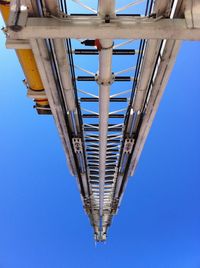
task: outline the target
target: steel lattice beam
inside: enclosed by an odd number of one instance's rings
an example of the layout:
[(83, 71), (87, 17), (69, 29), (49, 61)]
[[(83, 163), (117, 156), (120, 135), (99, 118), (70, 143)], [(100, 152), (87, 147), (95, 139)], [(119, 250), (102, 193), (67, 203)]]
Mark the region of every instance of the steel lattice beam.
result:
[[(180, 40), (200, 40), (199, 6), (200, 0), (191, 1), (188, 5), (187, 0), (164, 1), (164, 0), (147, 1), (145, 17), (137, 17), (132, 14), (116, 16), (115, 0), (99, 0), (97, 12), (94, 16), (80, 14), (60, 17), (59, 7), (64, 14), (68, 11), (56, 0), (26, 0), (27, 8), (25, 13), (18, 10), (10, 20), (13, 24), (8, 24), (5, 30), (7, 37), (6, 46), (10, 48), (32, 50), (44, 86), (44, 90), (36, 92), (29, 88), (28, 96), (33, 98), (48, 97), (49, 107), (53, 115), (62, 140), (71, 171), (77, 177), (82, 200), (94, 230), (95, 240), (104, 241), (113, 216), (119, 207), (129, 176), (133, 174), (169, 77), (180, 45)], [(112, 67), (112, 55), (133, 55), (137, 54), (137, 62), (136, 66), (114, 73)], [(98, 55), (99, 71), (92, 72), (73, 64), (73, 55)], [(121, 43), (129, 44), (134, 39), (141, 39), (139, 50), (131, 49), (116, 49), (119, 45), (114, 46), (115, 39), (132, 39)], [(132, 82), (132, 90), (125, 90), (110, 96), (110, 88), (113, 82)], [(86, 49), (81, 45), (80, 49), (72, 49), (70, 38), (85, 39), (94, 46), (98, 40), (98, 44), (95, 49)], [(81, 83), (90, 82), (97, 83), (98, 93), (90, 92), (76, 88), (76, 82)], [(123, 103), (126, 107), (120, 106), (113, 111), (110, 107), (114, 102)], [(133, 76), (122, 76), (123, 72), (134, 70)], [(73, 67), (91, 76), (79, 75)], [(98, 108), (96, 112), (93, 102), (97, 103)], [(118, 121), (114, 122), (109, 120), (114, 118)], [(83, 106), (87, 102), (87, 109)]]

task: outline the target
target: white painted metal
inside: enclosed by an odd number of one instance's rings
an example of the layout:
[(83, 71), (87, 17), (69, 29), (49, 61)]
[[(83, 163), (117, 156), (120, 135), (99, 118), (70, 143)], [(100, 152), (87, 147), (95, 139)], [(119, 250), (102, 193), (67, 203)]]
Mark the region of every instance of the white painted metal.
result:
[(113, 49), (115, 49), (120, 47), (125, 46), (135, 41), (135, 39), (130, 39), (132, 40), (128, 40), (124, 42), (114, 45)]
[(78, 0), (71, 0), (74, 2), (86, 9), (96, 14), (97, 14), (97, 11), (94, 9), (86, 5), (82, 2)]
[(67, 57), (66, 51), (65, 44), (63, 39), (55, 39), (53, 40), (54, 48), (57, 60), (59, 72), (63, 88), (65, 99), (66, 104), (69, 111), (75, 111), (76, 109), (75, 99), (73, 87), (71, 77), (69, 63)]
[(43, 98), (47, 98), (45, 91), (39, 91), (39, 92), (29, 89), (28, 89), (27, 93), (27, 97), (31, 98), (32, 99)]
[(112, 95), (111, 94), (110, 98), (117, 97), (131, 92), (133, 90), (126, 90)]
[[(99, 72), (98, 83), (100, 84), (99, 89), (99, 189), (100, 195), (99, 212), (101, 219), (103, 215), (104, 203), (104, 194), (105, 172), (105, 168), (106, 162), (105, 164), (107, 145), (108, 124), (109, 112), (110, 89), (110, 85), (112, 73), (112, 58), (113, 42), (110, 38), (109, 40), (104, 39), (100, 39), (100, 43), (102, 48), (99, 52)], [(104, 19), (106, 15), (112, 17), (116, 15), (114, 11), (115, 7), (115, 0), (99, 0), (98, 13)]]
[(87, 112), (91, 114), (99, 115), (100, 114), (96, 112), (91, 110), (86, 109), (82, 107), (81, 110)]
[(97, 95), (95, 95), (89, 92), (79, 89), (77, 90), (82, 93), (91, 97), (98, 98), (100, 97)]
[(117, 13), (125, 10), (131, 7), (139, 4), (144, 2), (146, 0), (139, 0), (132, 2), (127, 5), (124, 6), (120, 8), (115, 11)]
[(95, 76), (95, 73), (85, 69), (77, 65), (74, 65), (75, 68), (84, 72), (90, 75)]
[(11, 49), (31, 49), (31, 46), (29, 41), (27, 40), (17, 40), (7, 39), (6, 42), (6, 48)]
[(30, 42), (36, 61), (41, 77), (45, 90), (51, 109), (53, 115), (63, 144), (67, 160), (70, 170), (73, 175), (77, 175), (76, 164), (75, 166), (74, 158), (71, 146), (70, 145), (70, 141), (64, 115), (61, 107), (59, 103), (58, 98), (55, 81), (54, 82), (51, 66), (49, 61), (49, 57), (43, 40), (39, 40), (37, 41), (32, 39)]
[(187, 26), (192, 29), (193, 28), (200, 28), (200, 0), (195, 0), (193, 1), (186, 1), (185, 6), (185, 15)]
[(114, 73), (115, 76), (128, 72), (135, 70), (135, 66), (128, 68)]
[(121, 17), (112, 19), (110, 23), (106, 23), (97, 17), (97, 18), (88, 17), (86, 18), (76, 16), (74, 19), (72, 17), (65, 21), (60, 21), (50, 18), (28, 18), (27, 25), (20, 32), (15, 32), (10, 29), (8, 31), (9, 38), (13, 39), (58, 38), (71, 38), (82, 39), (86, 38), (97, 39), (127, 39), (131, 38), (136, 39), (162, 39), (185, 40), (200, 40), (200, 28), (188, 28), (184, 19), (161, 19), (158, 21), (152, 18), (133, 18), (129, 19)]
[(117, 110), (110, 112), (109, 111), (109, 115), (116, 114), (120, 112), (123, 112), (127, 110), (128, 109), (125, 108)]
[(134, 97), (134, 101), (132, 107), (134, 112), (135, 111), (140, 111), (142, 108), (146, 94), (146, 92), (153, 70), (152, 66), (154, 66), (156, 61), (157, 56), (159, 52), (159, 48), (161, 44), (161, 41), (157, 40), (148, 40), (146, 45), (144, 58), (142, 63), (140, 75), (139, 80), (136, 87), (136, 93)]
[(164, 53), (163, 52), (162, 60), (160, 64), (159, 69), (157, 73), (157, 76), (154, 83), (151, 96), (146, 110), (146, 114), (144, 118), (134, 151), (131, 162), (129, 170), (129, 175), (133, 175), (142, 150), (151, 126), (159, 104), (165, 88), (169, 78), (171, 72), (180, 46), (180, 41), (167, 41)]

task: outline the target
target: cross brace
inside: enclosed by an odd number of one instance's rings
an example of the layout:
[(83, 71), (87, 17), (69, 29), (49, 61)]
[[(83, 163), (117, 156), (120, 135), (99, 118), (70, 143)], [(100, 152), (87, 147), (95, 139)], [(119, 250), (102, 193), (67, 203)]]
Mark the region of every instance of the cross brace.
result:
[(55, 38), (73, 38), (82, 39), (86, 38), (97, 39), (99, 38), (104, 39), (161, 39), (184, 40), (200, 40), (200, 28), (188, 28), (185, 19), (162, 19), (158, 20), (153, 18), (132, 18), (131, 20), (123, 19), (123, 17), (119, 17), (111, 19), (110, 23), (105, 23), (102, 19), (90, 17), (82, 17), (75, 16), (75, 18), (71, 17), (65, 21), (61, 21), (51, 18), (28, 18), (27, 21), (26, 26), (17, 32), (8, 29), (8, 35), (10, 39)]

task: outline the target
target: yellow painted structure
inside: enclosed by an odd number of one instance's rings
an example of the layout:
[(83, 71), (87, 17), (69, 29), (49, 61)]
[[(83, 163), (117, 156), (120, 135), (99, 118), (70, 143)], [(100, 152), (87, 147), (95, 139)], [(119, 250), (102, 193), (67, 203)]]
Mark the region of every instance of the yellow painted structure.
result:
[[(15, 50), (23, 70), (26, 77), (26, 80), (31, 90), (38, 91), (44, 90), (44, 88), (41, 79), (35, 60), (33, 53), (31, 49), (18, 49), (16, 50)], [(5, 1), (5, 3), (4, 4), (0, 4), (0, 11), (5, 22), (6, 24), (9, 18), (10, 8), (10, 1)], [(48, 100), (43, 98), (39, 99), (35, 99), (36, 103), (41, 106), (47, 106), (48, 104)]]

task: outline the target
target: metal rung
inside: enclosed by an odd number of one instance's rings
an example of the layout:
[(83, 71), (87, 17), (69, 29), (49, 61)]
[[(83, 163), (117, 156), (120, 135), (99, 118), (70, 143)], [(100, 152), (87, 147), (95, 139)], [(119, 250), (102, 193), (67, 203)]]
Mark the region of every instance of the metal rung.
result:
[(132, 78), (129, 76), (116, 76), (115, 79), (116, 82), (121, 82), (132, 81)]
[(90, 171), (89, 175), (90, 174), (89, 176), (91, 177), (93, 175), (98, 175), (100, 173), (98, 171), (94, 172), (96, 171)]
[(106, 171), (105, 174), (108, 175), (112, 175), (116, 172), (114, 170), (112, 171)]
[[(85, 124), (84, 127), (90, 126), (95, 128), (92, 129), (99, 127), (99, 124)], [(119, 127), (119, 125), (113, 124), (108, 124), (108, 128), (109, 126), (111, 128), (117, 126), (115, 127)], [(120, 126), (122, 125), (121, 123)]]
[(98, 175), (99, 173), (98, 169), (97, 171), (90, 171), (90, 176), (94, 175)]
[(86, 149), (86, 152), (99, 152), (99, 150), (93, 149)]
[[(119, 139), (120, 137), (116, 134), (111, 134), (113, 135), (108, 135), (108, 138)], [(98, 137), (98, 135), (96, 134), (92, 134), (94, 135), (86, 135), (89, 137), (86, 137), (92, 140), (93, 139)], [(94, 125), (95, 125), (95, 124), (94, 123)], [(97, 141), (97, 140), (96, 139), (96, 141)], [(92, 142), (93, 141), (91, 141), (91, 142)], [(99, 141), (98, 140), (98, 142), (99, 142)]]
[[(98, 55), (99, 53), (100, 52), (96, 49), (75, 49), (74, 52), (75, 55)], [(134, 49), (113, 49), (113, 55), (134, 55), (136, 54), (136, 50)]]
[[(121, 140), (119, 139), (115, 139), (111, 140), (108, 140), (107, 143), (121, 143)], [(99, 143), (99, 141), (91, 139), (85, 139), (85, 142), (88, 142)]]
[(111, 139), (118, 139), (119, 138), (120, 140), (121, 136), (120, 134), (120, 136), (117, 134), (111, 134), (113, 135), (109, 135), (107, 136), (108, 140)]
[[(110, 156), (108, 157), (113, 156), (118, 156), (118, 154), (116, 154), (116, 151), (109, 150), (111, 151), (106, 151), (107, 156)], [(119, 152), (118, 150), (117, 152)]]
[(113, 157), (108, 159), (104, 162), (108, 163), (118, 160), (118, 157)]
[(92, 169), (95, 167), (96, 168), (100, 168), (97, 166), (92, 165), (94, 164), (88, 164), (88, 166), (91, 170)]
[[(90, 137), (86, 137), (89, 138), (91, 140), (95, 138), (97, 138), (97, 136), (95, 135), (86, 135)], [(98, 142), (100, 141), (95, 140)]]
[[(121, 150), (115, 149), (109, 149), (108, 147), (107, 152), (118, 152)], [(86, 152), (99, 152), (97, 150), (91, 149), (86, 149)]]
[[(106, 167), (108, 169), (112, 169), (116, 168), (116, 165), (112, 164), (113, 165), (109, 164), (111, 165), (107, 164)], [(95, 167), (95, 168), (99, 166), (97, 166), (92, 164), (88, 164), (88, 167), (91, 168), (91, 169)]]
[[(84, 131), (89, 132), (98, 132), (99, 130), (100, 129), (95, 129), (91, 127), (84, 127)], [(111, 128), (113, 129), (108, 129), (108, 132), (121, 132), (122, 131), (122, 127), (113, 128), (115, 127)]]
[[(99, 118), (99, 115), (95, 114), (83, 114), (82, 117), (85, 118)], [(124, 118), (125, 117), (124, 114), (113, 114), (109, 115), (109, 118)]]
[[(119, 82), (125, 82), (132, 81), (132, 78), (129, 76), (116, 76), (114, 79), (114, 81)], [(77, 81), (96, 81), (95, 77), (93, 76), (78, 76), (77, 79)]]
[[(97, 16), (97, 14), (89, 13), (87, 14), (83, 13), (85, 14), (81, 13), (72, 13), (69, 15), (74, 16), (81, 16), (88, 17), (86, 16), (91, 17), (92, 17), (95, 16), (93, 17)], [(117, 17), (139, 17), (142, 15), (140, 14), (116, 14)]]
[[(90, 97), (92, 98), (80, 98), (80, 102), (99, 102), (99, 98), (94, 98)], [(126, 102), (129, 100), (126, 98), (110, 98), (110, 102)]]
[[(107, 192), (108, 190), (112, 191), (112, 187), (108, 186), (105, 186), (104, 188)], [(92, 187), (93, 190), (98, 190), (100, 188), (98, 186), (94, 185)]]

